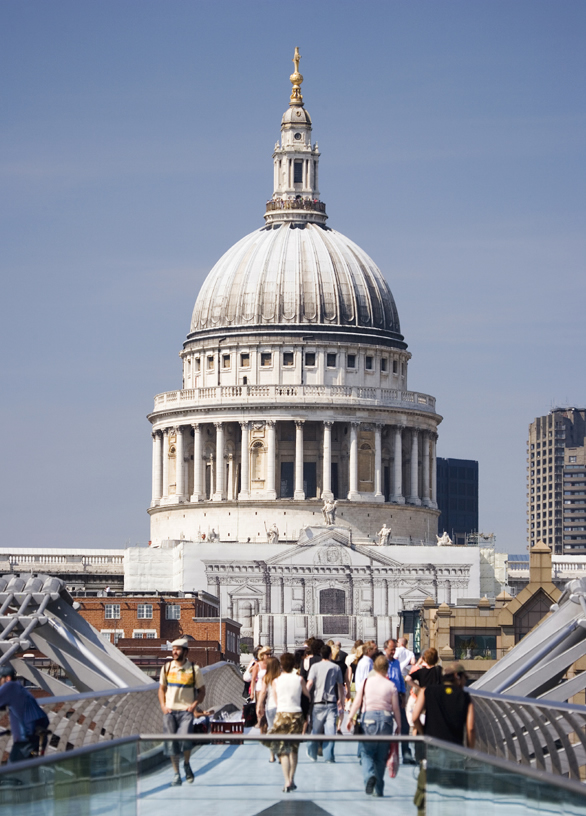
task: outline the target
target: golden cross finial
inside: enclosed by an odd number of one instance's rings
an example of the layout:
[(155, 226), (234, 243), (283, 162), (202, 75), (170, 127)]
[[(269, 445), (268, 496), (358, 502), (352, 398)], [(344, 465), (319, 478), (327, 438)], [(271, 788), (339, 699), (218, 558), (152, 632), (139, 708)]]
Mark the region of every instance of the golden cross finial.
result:
[(294, 73), (289, 77), (293, 87), (290, 99), (290, 105), (303, 105), (303, 99), (300, 87), (303, 81), (303, 77), (299, 72), (299, 64), (301, 57), (298, 46), (297, 48), (296, 46), (293, 60), (295, 67)]
[(295, 54), (293, 60), (295, 67), (295, 73), (299, 73), (299, 64), (301, 57), (299, 53), (299, 49), (297, 46), (295, 49)]

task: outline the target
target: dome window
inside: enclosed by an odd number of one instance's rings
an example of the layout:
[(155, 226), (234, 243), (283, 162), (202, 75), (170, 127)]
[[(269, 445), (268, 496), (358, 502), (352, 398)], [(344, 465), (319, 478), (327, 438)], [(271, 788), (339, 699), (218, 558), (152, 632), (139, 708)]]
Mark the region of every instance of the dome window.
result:
[(316, 356), (315, 352), (307, 352), (305, 355), (305, 365), (308, 367), (315, 367), (316, 363)]
[(207, 359), (207, 369), (210, 371), (214, 370), (214, 357), (212, 356), (208, 356)]
[(230, 369), (231, 365), (231, 358), (229, 354), (226, 354), (222, 356), (222, 365), (223, 369)]
[(374, 358), (371, 356), (366, 356), (365, 359), (365, 369), (371, 371), (373, 370), (374, 366)]
[(397, 360), (393, 360), (393, 374), (397, 374), (398, 372), (398, 362)]
[(283, 366), (286, 367), (292, 367), (294, 364), (294, 356), (293, 352), (284, 352), (283, 355)]
[(272, 353), (268, 352), (265, 352), (261, 353), (261, 366), (264, 367), (268, 367), (272, 366)]
[(388, 369), (388, 361), (386, 357), (382, 357), (384, 358), (381, 358), (381, 372), (386, 373)]
[(241, 353), (240, 356), (240, 366), (246, 368), (250, 367), (250, 354), (248, 353)]
[(300, 183), (299, 184), (303, 183), (303, 160), (294, 160), (294, 184)]
[(354, 354), (348, 354), (347, 357), (347, 368), (351, 369), (355, 369), (356, 367), (356, 355)]
[(337, 354), (335, 353), (328, 353), (326, 358), (327, 362), (327, 367), (330, 368), (335, 368), (337, 365)]

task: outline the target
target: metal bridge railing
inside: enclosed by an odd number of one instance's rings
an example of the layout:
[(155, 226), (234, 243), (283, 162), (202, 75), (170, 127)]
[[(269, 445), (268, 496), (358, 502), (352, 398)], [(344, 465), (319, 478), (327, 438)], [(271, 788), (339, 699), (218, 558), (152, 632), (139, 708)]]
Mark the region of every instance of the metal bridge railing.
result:
[(548, 702), (535, 699), (515, 697), (478, 690), (471, 686), (470, 691), (474, 699), (477, 740), (477, 749), (487, 754), (553, 774), (578, 780), (586, 778), (586, 707), (567, 703)]

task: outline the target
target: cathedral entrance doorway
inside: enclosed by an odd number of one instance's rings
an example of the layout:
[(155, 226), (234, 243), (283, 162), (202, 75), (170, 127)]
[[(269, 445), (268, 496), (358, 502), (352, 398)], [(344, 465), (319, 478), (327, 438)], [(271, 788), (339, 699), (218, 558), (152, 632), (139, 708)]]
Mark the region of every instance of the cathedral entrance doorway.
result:
[(305, 497), (311, 499), (316, 497), (317, 491), (316, 462), (304, 462), (303, 469), (303, 473), (304, 491)]
[(280, 498), (293, 498), (294, 494), (294, 462), (281, 462), (281, 481)]
[(320, 614), (331, 615), (345, 615), (346, 611), (346, 596), (344, 590), (335, 588), (329, 588), (320, 591)]

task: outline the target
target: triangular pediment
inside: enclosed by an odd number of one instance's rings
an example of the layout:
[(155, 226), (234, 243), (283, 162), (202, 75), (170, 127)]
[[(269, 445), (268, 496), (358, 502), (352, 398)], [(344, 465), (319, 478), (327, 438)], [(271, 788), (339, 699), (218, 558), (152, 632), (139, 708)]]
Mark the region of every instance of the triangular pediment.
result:
[[(400, 593), (400, 597), (405, 601), (421, 600), (423, 602), (429, 595), (429, 587), (424, 588), (419, 585), (414, 587), (409, 588), (406, 592)], [(430, 579), (432, 577), (430, 574)]]
[(252, 596), (263, 596), (264, 593), (257, 588), (251, 586), (247, 584), (239, 587), (233, 591), (229, 593), (231, 597), (246, 597), (248, 598)]
[(386, 567), (397, 568), (403, 565), (382, 554), (377, 547), (352, 546), (349, 532), (344, 528), (331, 527), (322, 529), (316, 528), (308, 528), (303, 532), (311, 534), (300, 537), (301, 543), (295, 546), (285, 546), (282, 551), (266, 560), (267, 566), (284, 564), (315, 565), (342, 565), (365, 566), (376, 564)]

